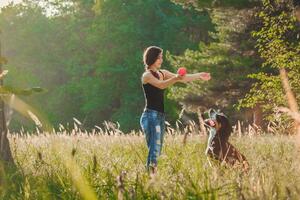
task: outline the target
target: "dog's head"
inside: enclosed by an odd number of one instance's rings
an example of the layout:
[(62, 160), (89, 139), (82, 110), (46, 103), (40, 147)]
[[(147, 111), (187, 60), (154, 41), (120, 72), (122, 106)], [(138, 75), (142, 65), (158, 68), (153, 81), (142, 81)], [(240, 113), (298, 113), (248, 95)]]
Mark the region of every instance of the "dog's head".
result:
[(232, 131), (232, 127), (227, 116), (224, 114), (220, 112), (213, 109), (211, 109), (203, 116), (205, 124), (208, 128), (215, 128), (218, 134), (221, 138), (222, 140), (227, 141)]

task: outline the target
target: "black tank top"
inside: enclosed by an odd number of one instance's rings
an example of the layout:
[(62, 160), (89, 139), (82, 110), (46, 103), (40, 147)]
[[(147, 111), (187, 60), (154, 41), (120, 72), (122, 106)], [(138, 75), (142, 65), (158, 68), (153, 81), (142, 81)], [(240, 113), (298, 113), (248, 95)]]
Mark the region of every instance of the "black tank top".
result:
[[(154, 86), (148, 83), (142, 85), (144, 93), (146, 106), (145, 107), (149, 109), (156, 110), (156, 111), (164, 113), (164, 89), (161, 89)], [(155, 76), (158, 80), (159, 78), (159, 76), (157, 72), (154, 72), (150, 70), (150, 71), (154, 77)], [(160, 71), (159, 71), (163, 76), (164, 78), (164, 74)]]

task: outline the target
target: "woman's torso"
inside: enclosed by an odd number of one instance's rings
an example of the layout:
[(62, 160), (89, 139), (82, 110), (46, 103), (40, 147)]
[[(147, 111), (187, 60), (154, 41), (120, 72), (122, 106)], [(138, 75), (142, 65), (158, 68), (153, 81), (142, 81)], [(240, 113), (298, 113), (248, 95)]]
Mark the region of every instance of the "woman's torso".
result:
[[(161, 89), (154, 86), (149, 83), (142, 84), (145, 98), (145, 108), (158, 111), (159, 112), (164, 113), (164, 89)], [(158, 73), (161, 73), (162, 77), (163, 78), (164, 78), (164, 74), (160, 71), (156, 72), (149, 70), (155, 78), (160, 79), (160, 77)]]

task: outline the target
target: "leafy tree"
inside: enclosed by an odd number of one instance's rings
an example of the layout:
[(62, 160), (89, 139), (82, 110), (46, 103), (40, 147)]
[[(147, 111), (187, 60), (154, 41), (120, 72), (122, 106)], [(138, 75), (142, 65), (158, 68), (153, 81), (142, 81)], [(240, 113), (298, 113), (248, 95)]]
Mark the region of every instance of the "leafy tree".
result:
[(204, 0), (206, 1), (198, 0), (191, 0), (187, 1), (183, 0), (172, 0), (172, 1), (181, 5), (185, 7), (193, 7), (199, 10), (206, 8), (237, 8), (239, 9), (253, 7), (257, 5), (259, 5), (260, 0)]
[(300, 95), (300, 86), (299, 82), (300, 74), (300, 50), (299, 35), (300, 27), (293, 14), (293, 5), (291, 1), (276, 1), (264, 0), (262, 9), (258, 14), (258, 16), (261, 21), (262, 25), (260, 29), (253, 32), (253, 36), (255, 37), (257, 42), (256, 46), (260, 55), (264, 60), (262, 67), (268, 71), (253, 74), (249, 76), (257, 81), (252, 87), (250, 91), (240, 103), (240, 106), (245, 107), (252, 107), (260, 103), (265, 112), (267, 119), (274, 120), (274, 108), (281, 106), (285, 106), (287, 104), (279, 75), (279, 69), (286, 69), (288, 72), (288, 76), (292, 90), (293, 90), (299, 103)]
[[(6, 125), (5, 113), (4, 108), (4, 102), (1, 97), (0, 102), (0, 144), (0, 161), (2, 162), (9, 163), (14, 165), (14, 163), (10, 147), (9, 141), (7, 135), (8, 131)], [(5, 62), (6, 60), (3, 56), (2, 58), (1, 47), (1, 42), (0, 44), (0, 69), (1, 75), (4, 75), (3, 72), (2, 66)], [(0, 88), (3, 87), (3, 76), (1, 76), (0, 81)]]
[[(65, 58), (67, 57), (69, 52), (65, 52), (64, 42), (68, 36), (68, 32), (65, 32), (66, 26), (62, 23), (65, 18), (58, 21), (49, 18), (43, 14), (43, 9), (39, 6), (26, 2), (30, 5), (11, 5), (2, 9), (0, 20), (0, 23), (3, 31), (2, 34), (4, 50), (4, 53), (9, 61), (9, 65), (7, 67), (10, 72), (10, 76), (7, 76), (6, 85), (13, 85), (18, 88), (30, 88), (38, 85), (43, 88), (47, 88), (49, 92), (36, 97), (29, 96), (24, 99), (28, 100), (40, 110), (43, 108), (47, 111), (51, 102), (47, 101), (52, 95), (56, 95), (54, 92), (57, 88), (65, 82), (68, 76), (65, 71), (65, 65), (69, 62)], [(15, 119), (12, 125), (17, 124)]]
[[(21, 95), (30, 95), (35, 92), (40, 92), (44, 90), (38, 87), (27, 89), (19, 89), (14, 87), (8, 86), (3, 86), (3, 79), (8, 71), (2, 69), (2, 65), (7, 64), (7, 59), (2, 56), (1, 45), (0, 41), (0, 73), (1, 71), (0, 78), (0, 166), (4, 163), (6, 167), (14, 167), (15, 165), (10, 147), (10, 145), (7, 134), (8, 134), (8, 130), (7, 126), (8, 126), (7, 120), (5, 112), (5, 103), (7, 103), (7, 99), (10, 99), (11, 96), (16, 94)], [(34, 115), (35, 110), (31, 107), (27, 105), (21, 100), (17, 99), (14, 103), (10, 102), (10, 106), (25, 115), (37, 118), (35, 114)], [(49, 128), (47, 121), (41, 119), (43, 123), (39, 125)]]
[[(97, 62), (96, 76), (98, 83), (98, 89), (93, 90), (89, 90), (87, 104), (82, 108), (89, 109), (85, 113), (92, 113), (92, 109), (102, 113), (102, 119), (112, 119), (119, 122), (127, 131), (131, 127), (136, 127), (144, 102), (140, 84), (140, 76), (143, 70), (141, 55), (145, 47), (153, 44), (158, 45), (175, 53), (182, 52), (186, 47), (193, 48), (195, 40), (200, 38), (207, 39), (207, 31), (202, 31), (198, 33), (197, 30), (201, 30), (201, 25), (209, 27), (209, 19), (207, 15), (197, 17), (196, 12), (183, 10), (180, 6), (176, 6), (168, 1), (149, 1), (109, 1), (101, 3), (100, 12), (96, 15), (95, 19), (93, 32), (97, 33), (103, 37), (94, 37), (94, 43), (101, 47), (101, 51), (98, 55)], [(115, 86), (113, 91), (110, 89), (113, 85)], [(100, 100), (104, 92), (105, 97)], [(102, 48), (108, 50), (103, 52)], [(99, 96), (95, 96), (95, 91)], [(99, 115), (95, 115), (99, 120)], [(96, 121), (92, 119), (91, 122)]]
[[(29, 80), (46, 88), (49, 92), (34, 99), (39, 108), (43, 108), (55, 124), (67, 122), (74, 117), (83, 121), (85, 127), (91, 127), (106, 120), (119, 121), (124, 130), (138, 128), (138, 119), (142, 110), (144, 102), (140, 81), (140, 76), (143, 71), (142, 56), (144, 48), (150, 45), (157, 45), (175, 54), (181, 53), (187, 48), (194, 49), (197, 41), (210, 41), (208, 31), (214, 29), (207, 12), (203, 11), (200, 15), (193, 9), (185, 10), (167, 0), (161, 1), (148, 0), (144, 1), (139, 0), (131, 1), (118, 0), (114, 1), (95, 1), (72, 0), (68, 1), (56, 0), (46, 0), (42, 1), (28, 0), (22, 5), (6, 7), (0, 15), (0, 23), (3, 28), (7, 55), (11, 61), (10, 70), (14, 73), (12, 82), (20, 82), (20, 86), (28, 84)], [(47, 17), (47, 10), (40, 6), (50, 5), (56, 13)]]
[(200, 81), (186, 86), (182, 86), (174, 87), (170, 96), (172, 98), (184, 105), (184, 107), (190, 107), (194, 113), (197, 107), (201, 107), (204, 110), (211, 107), (215, 107), (221, 109), (233, 118), (242, 118), (241, 113), (236, 112), (234, 105), (237, 104), (239, 99), (243, 97), (250, 88), (252, 81), (246, 76), (250, 73), (253, 73), (258, 71), (261, 62), (254, 48), (255, 41), (251, 37), (251, 31), (257, 26), (254, 17), (255, 9), (228, 8), (224, 7), (222, 8), (215, 8), (210, 11), (210, 15), (216, 26), (216, 32), (211, 34), (215, 40), (207, 44), (199, 43), (199, 50), (186, 50), (184, 54), (180, 56), (176, 56), (170, 55), (169, 58), (172, 65), (176, 68), (180, 66), (186, 66), (190, 72), (199, 71), (209, 71), (212, 75), (212, 80), (206, 83)]

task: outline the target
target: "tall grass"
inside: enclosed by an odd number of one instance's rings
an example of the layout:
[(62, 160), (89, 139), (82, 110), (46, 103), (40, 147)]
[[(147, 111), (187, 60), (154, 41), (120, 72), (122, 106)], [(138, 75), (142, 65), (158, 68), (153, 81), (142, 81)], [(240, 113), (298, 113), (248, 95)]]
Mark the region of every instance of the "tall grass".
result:
[(288, 199), (300, 199), (300, 184), (299, 157), (293, 141), (294, 136), (266, 135), (259, 135), (251, 133), (251, 129), (246, 133), (232, 136), (231, 141), (247, 158), (251, 166), (249, 172), (245, 173), (240, 169), (234, 169), (226, 166), (222, 166), (211, 160), (212, 165), (210, 165), (204, 153), (206, 145), (206, 138), (197, 134), (193, 128), (188, 128), (180, 132), (170, 128), (166, 135), (163, 153), (159, 159), (158, 173), (153, 177), (148, 175), (145, 169), (145, 165), (147, 153), (144, 136), (139, 132), (124, 135), (116, 129), (95, 130), (90, 133), (83, 132), (77, 126), (76, 130), (67, 131), (62, 128), (60, 132), (49, 134), (45, 133), (36, 135), (20, 133), (9, 135), (15, 160), (18, 166), (18, 173), (8, 173), (4, 179), (0, 168), (2, 186), (0, 190), (2, 199), (150, 199)]

